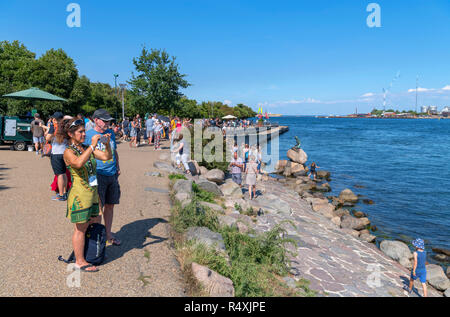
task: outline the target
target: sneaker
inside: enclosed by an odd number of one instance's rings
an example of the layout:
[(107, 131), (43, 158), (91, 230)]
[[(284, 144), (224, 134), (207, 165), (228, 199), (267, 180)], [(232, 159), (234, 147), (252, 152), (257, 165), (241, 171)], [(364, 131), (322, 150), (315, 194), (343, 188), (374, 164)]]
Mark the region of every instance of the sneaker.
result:
[(66, 193), (62, 196), (59, 196), (61, 197), (57, 200), (60, 201), (67, 201), (67, 193)]
[(60, 196), (58, 193), (57, 195), (52, 197), (51, 200), (56, 201), (61, 200), (59, 199), (63, 197), (61, 196)]

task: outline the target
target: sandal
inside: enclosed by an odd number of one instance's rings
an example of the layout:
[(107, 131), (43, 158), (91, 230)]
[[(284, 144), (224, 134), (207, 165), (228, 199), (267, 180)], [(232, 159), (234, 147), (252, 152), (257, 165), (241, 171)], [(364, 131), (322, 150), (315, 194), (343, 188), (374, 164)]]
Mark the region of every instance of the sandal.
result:
[(98, 272), (100, 270), (97, 268), (94, 270), (86, 270), (89, 268), (94, 267), (94, 265), (90, 264), (79, 268), (76, 268), (83, 272), (94, 273), (94, 272)]
[(107, 245), (121, 246), (119, 245), (121, 245), (121, 241), (119, 239), (115, 238), (110, 238), (112, 239), (107, 240)]

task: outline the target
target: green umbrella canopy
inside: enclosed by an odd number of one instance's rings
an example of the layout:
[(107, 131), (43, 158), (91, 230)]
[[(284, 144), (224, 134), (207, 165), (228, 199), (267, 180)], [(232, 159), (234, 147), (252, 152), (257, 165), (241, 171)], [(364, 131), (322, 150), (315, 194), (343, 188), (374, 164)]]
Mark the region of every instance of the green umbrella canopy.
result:
[(9, 94), (4, 95), (1, 97), (6, 98), (32, 100), (56, 101), (62, 101), (66, 102), (67, 100), (49, 93), (33, 87), (27, 90), (25, 90)]

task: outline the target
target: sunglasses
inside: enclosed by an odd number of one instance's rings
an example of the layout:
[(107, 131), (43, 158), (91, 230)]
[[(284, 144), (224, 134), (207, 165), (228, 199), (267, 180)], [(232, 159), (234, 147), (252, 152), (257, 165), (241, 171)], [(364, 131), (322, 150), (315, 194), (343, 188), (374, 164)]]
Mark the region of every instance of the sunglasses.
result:
[(79, 119), (75, 121), (74, 121), (69, 128), (70, 128), (82, 125), (84, 124), (84, 121), (80, 119)]

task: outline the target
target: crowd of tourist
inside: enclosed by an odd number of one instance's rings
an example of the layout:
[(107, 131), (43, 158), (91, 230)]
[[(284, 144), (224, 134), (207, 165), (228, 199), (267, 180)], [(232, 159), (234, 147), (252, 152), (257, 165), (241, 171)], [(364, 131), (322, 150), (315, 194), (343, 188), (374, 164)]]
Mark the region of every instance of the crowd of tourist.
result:
[[(84, 257), (85, 235), (90, 224), (105, 222), (107, 244), (118, 246), (122, 243), (111, 231), (113, 220), (114, 206), (120, 203), (121, 190), (119, 185), (120, 167), (116, 139), (129, 143), (130, 147), (138, 147), (144, 144), (153, 145), (155, 150), (161, 150), (161, 139), (170, 140), (173, 154), (178, 168), (188, 174), (192, 173), (190, 163), (191, 158), (190, 141), (185, 138), (181, 130), (192, 127), (191, 119), (160, 116), (153, 114), (141, 118), (139, 114), (131, 119), (127, 118), (117, 123), (105, 109), (98, 109), (91, 117), (78, 114), (75, 118), (56, 111), (45, 124), (39, 114), (35, 114), (31, 127), (36, 155), (49, 156), (54, 176), (52, 188), (56, 193), (52, 200), (67, 203), (66, 217), (75, 225), (72, 241), (77, 267), (85, 272), (97, 272), (98, 268), (88, 263)], [(250, 147), (247, 143), (239, 147), (235, 142), (232, 152), (232, 159), (229, 166), (233, 181), (243, 187), (243, 174), (248, 185), (250, 200), (256, 197), (256, 178), (261, 166), (261, 150), (259, 145)], [(211, 118), (201, 120), (202, 127), (213, 127), (220, 128), (239, 127), (246, 128), (252, 125), (250, 120), (223, 121)]]

